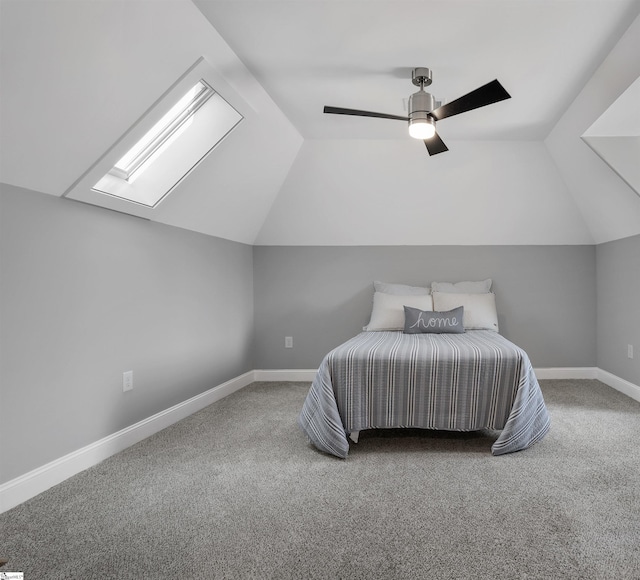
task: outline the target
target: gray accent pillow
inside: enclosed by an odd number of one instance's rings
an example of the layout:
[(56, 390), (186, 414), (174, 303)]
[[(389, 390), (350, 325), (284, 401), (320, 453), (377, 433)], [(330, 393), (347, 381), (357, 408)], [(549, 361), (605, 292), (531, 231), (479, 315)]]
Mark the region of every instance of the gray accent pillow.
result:
[(445, 312), (440, 312), (424, 311), (404, 305), (405, 317), (404, 333), (408, 334), (427, 333), (464, 333), (463, 317), (464, 307), (461, 306)]

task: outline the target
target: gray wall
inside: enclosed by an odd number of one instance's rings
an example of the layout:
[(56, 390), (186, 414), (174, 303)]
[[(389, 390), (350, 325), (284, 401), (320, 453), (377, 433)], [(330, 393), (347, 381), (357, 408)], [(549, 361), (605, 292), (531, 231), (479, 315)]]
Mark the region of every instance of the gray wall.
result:
[[(253, 267), (251, 246), (214, 238), (46, 195), (3, 185), (0, 191), (0, 398), (0, 483), (5, 482), (254, 368), (250, 349), (253, 331)], [(134, 370), (134, 391), (122, 393), (122, 372)]]
[[(373, 279), (426, 286), (433, 281), (493, 278), (502, 334), (527, 350), (535, 367), (598, 367), (640, 385), (640, 235), (595, 246), (377, 246), (358, 247), (250, 246), (202, 235), (2, 184), (0, 206), (0, 484), (254, 368), (277, 369), (316, 368), (328, 350), (359, 332), (370, 316)], [(122, 394), (122, 371), (133, 369), (135, 391)], [(294, 349), (284, 349), (284, 336), (294, 336)], [(635, 359), (627, 359), (627, 344), (634, 344)]]
[[(595, 246), (472, 246), (326, 247), (254, 246), (255, 316), (255, 368), (317, 368), (326, 352), (360, 331), (369, 320), (374, 280), (422, 285), (437, 281), (493, 278), (496, 296), (501, 334), (526, 349), (535, 367), (593, 367), (596, 363), (596, 321)], [(294, 349), (284, 349), (284, 336), (293, 336)]]
[[(631, 237), (598, 245), (596, 249), (597, 271), (597, 343), (598, 347), (597, 366), (601, 369), (607, 371), (636, 385), (640, 385), (640, 236)], [(629, 360), (627, 353), (627, 344), (634, 345), (634, 358)]]

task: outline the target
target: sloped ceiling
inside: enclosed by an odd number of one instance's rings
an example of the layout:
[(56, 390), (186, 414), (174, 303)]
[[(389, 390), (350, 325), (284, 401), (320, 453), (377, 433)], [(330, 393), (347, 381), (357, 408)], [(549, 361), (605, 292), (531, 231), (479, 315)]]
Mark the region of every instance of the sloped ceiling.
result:
[[(584, 109), (578, 101), (623, 39), (639, 37), (637, 22), (627, 31), (640, 11), (640, 0), (385, 0), (216, 1), (212, 0), (114, 0), (87, 2), (1, 0), (1, 90), (0, 182), (59, 196), (87, 171), (196, 59), (203, 55), (223, 79), (222, 96), (257, 113), (204, 161), (154, 213), (157, 221), (245, 243), (270, 244), (586, 244), (640, 233), (640, 198), (579, 139), (582, 134), (640, 73), (627, 52), (614, 65), (624, 67), (623, 80), (604, 75), (608, 95)], [(451, 152), (429, 158), (422, 143), (409, 139), (403, 122), (322, 115), (322, 105), (327, 104), (403, 114), (403, 100), (416, 90), (410, 82), (410, 69), (418, 65), (434, 69), (433, 94), (448, 101), (498, 77), (514, 98), (443, 122), (438, 127)], [(577, 177), (595, 163), (573, 154), (576, 138), (603, 167), (606, 185), (616, 190), (615, 208), (593, 193), (594, 181)]]
[[(640, 233), (640, 196), (580, 138), (640, 76), (640, 16), (634, 21), (580, 92), (570, 107), (556, 125), (545, 142), (573, 196), (596, 243), (627, 237)], [(630, 104), (629, 117), (629, 126), (636, 125), (631, 116), (637, 116), (640, 106), (637, 101)], [(640, 166), (640, 156), (636, 163)]]
[(640, 75), (629, 87), (598, 119), (585, 133), (581, 138), (640, 196)]
[(0, 150), (0, 181), (59, 197), (104, 154), (200, 56), (204, 57), (219, 74), (223, 84), (214, 88), (238, 110), (252, 109), (252, 114), (199, 165), (153, 213), (153, 220), (249, 244), (252, 244), (302, 142), (302, 137), (190, 0), (149, 1), (113, 0), (93, 2), (0, 0), (2, 56), (0, 67), (2, 91)]

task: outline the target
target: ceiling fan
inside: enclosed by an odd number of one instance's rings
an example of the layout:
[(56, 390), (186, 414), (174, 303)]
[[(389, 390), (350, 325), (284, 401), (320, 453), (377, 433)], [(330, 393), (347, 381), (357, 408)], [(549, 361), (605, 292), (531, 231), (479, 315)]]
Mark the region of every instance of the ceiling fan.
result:
[(408, 121), (409, 125), (409, 133), (412, 137), (423, 140), (430, 156), (448, 151), (447, 147), (435, 130), (436, 121), (504, 100), (511, 97), (498, 80), (494, 80), (448, 103), (440, 105), (431, 94), (424, 91), (424, 87), (432, 84), (432, 71), (424, 66), (412, 69), (412, 84), (421, 87), (419, 91), (410, 96), (408, 104), (409, 116), (402, 116), (329, 106), (324, 106), (324, 113), (370, 117)]

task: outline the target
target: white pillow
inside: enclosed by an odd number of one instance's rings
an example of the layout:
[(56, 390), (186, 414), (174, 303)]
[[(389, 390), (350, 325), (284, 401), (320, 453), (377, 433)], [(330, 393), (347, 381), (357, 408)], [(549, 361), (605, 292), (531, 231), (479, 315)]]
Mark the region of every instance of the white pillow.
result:
[(382, 292), (387, 294), (404, 295), (423, 295), (430, 294), (430, 289), (426, 287), (418, 287), (401, 284), (386, 283), (378, 281), (374, 281), (374, 288), (376, 292)]
[(432, 282), (431, 287), (431, 292), (456, 293), (470, 294), (481, 293), (487, 293), (491, 291), (492, 279), (487, 279), (482, 281), (465, 281), (456, 283), (444, 282)]
[(498, 321), (495, 300), (495, 294), (491, 293), (475, 293), (463, 294), (435, 292), (431, 295), (433, 296), (434, 311), (445, 311), (462, 306), (464, 307), (463, 318), (463, 324), (466, 330), (475, 329), (487, 329), (499, 332)]
[(373, 305), (370, 322), (362, 330), (369, 331), (392, 330), (403, 330), (405, 322), (404, 305), (426, 311), (433, 311), (433, 303), (431, 295), (398, 295), (375, 292), (373, 299)]

